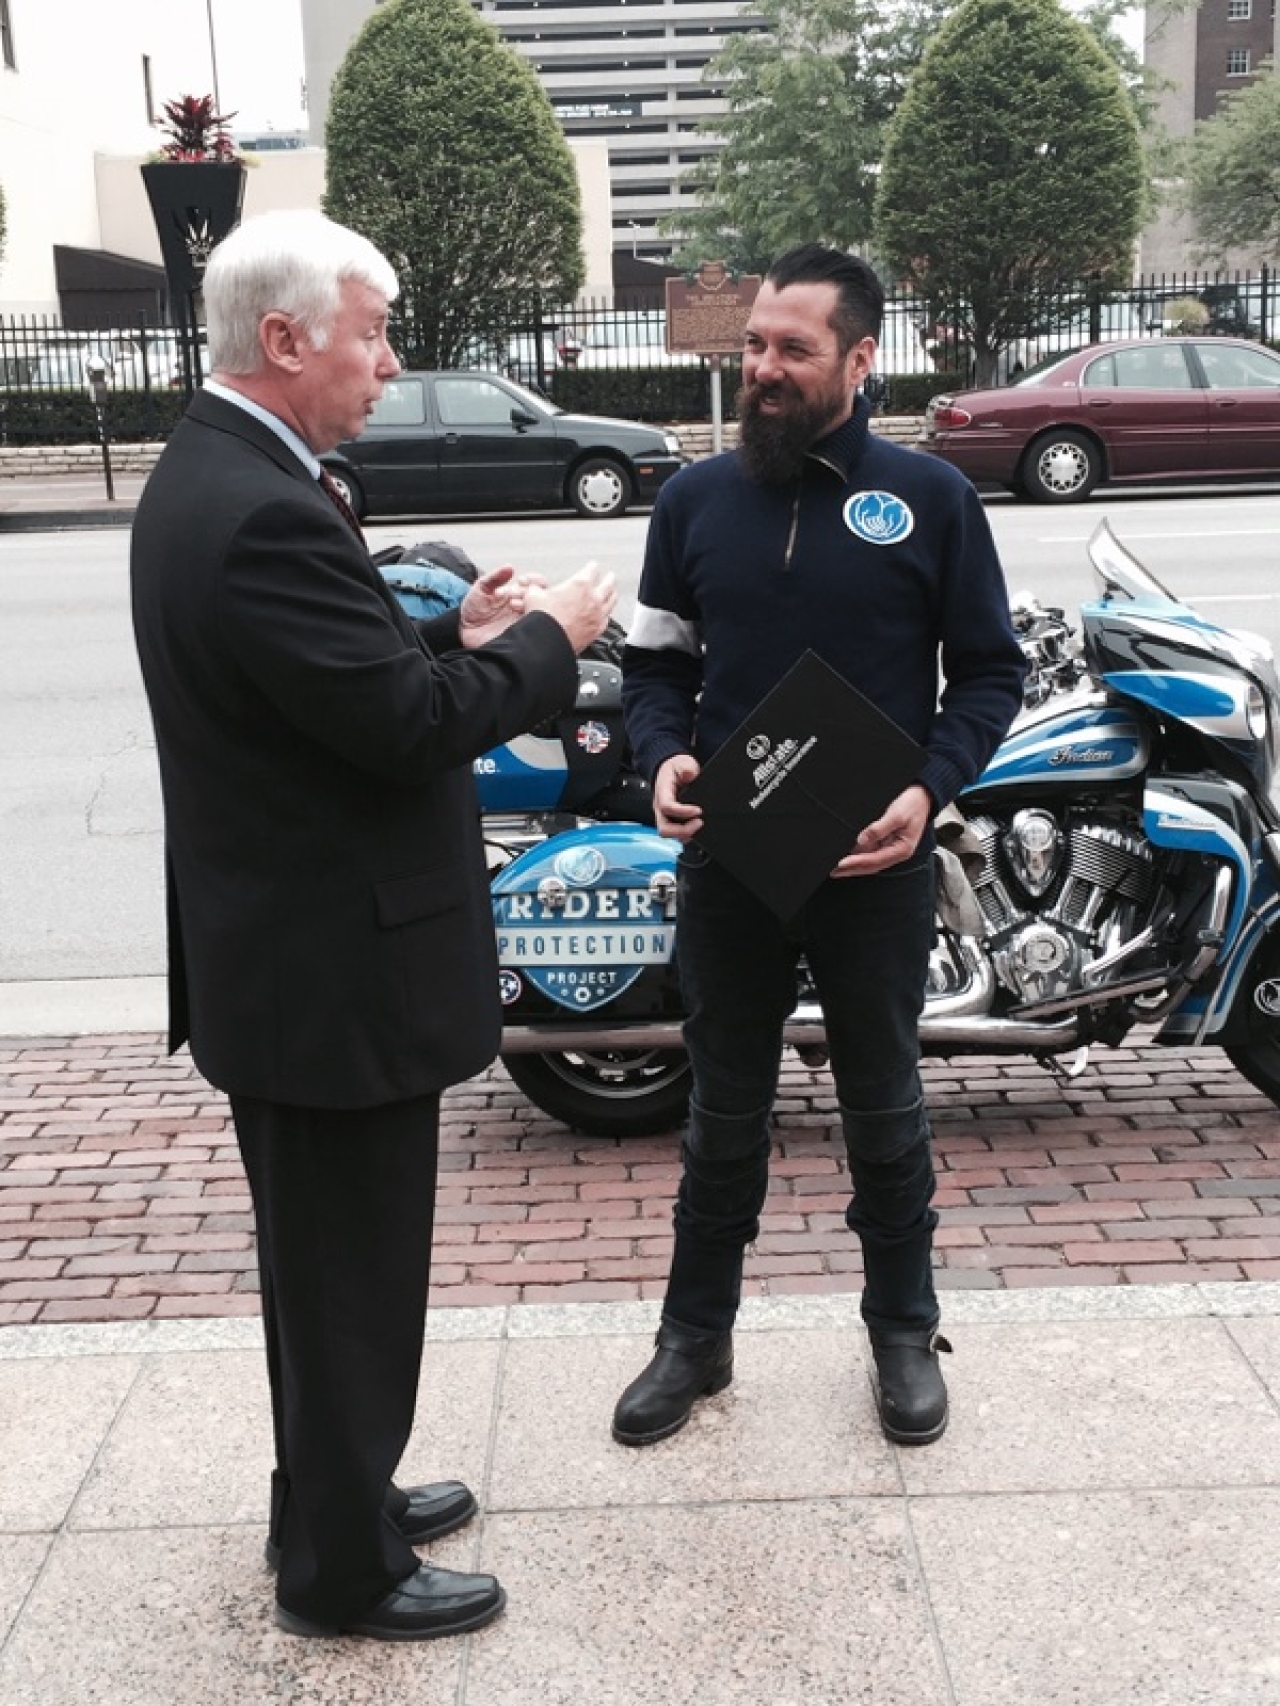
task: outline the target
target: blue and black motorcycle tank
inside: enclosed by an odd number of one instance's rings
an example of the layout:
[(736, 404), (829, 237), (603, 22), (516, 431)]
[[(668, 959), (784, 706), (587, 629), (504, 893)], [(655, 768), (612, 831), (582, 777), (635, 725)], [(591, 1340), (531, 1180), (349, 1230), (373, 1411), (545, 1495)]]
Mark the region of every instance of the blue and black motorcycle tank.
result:
[(1150, 761), (1150, 739), (1143, 719), (1122, 706), (1111, 703), (1094, 691), (1083, 690), (1056, 698), (1020, 717), (986, 768), (963, 797), (1015, 789), (1057, 789), (1074, 792), (1122, 782), (1142, 774)]

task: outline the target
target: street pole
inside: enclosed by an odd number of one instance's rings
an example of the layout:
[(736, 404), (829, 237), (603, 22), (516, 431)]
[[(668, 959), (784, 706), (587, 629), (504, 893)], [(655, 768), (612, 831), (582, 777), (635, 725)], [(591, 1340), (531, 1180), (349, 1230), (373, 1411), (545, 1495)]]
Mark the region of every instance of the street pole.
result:
[(211, 66), (212, 88), (215, 113), (220, 114), (222, 110), (219, 90), (215, 36), (213, 16), (213, 0), (206, 0)]
[(723, 431), (721, 379), (722, 359), (720, 355), (716, 354), (709, 357), (710, 365), (710, 393), (712, 428), (712, 453), (720, 453), (723, 447)]

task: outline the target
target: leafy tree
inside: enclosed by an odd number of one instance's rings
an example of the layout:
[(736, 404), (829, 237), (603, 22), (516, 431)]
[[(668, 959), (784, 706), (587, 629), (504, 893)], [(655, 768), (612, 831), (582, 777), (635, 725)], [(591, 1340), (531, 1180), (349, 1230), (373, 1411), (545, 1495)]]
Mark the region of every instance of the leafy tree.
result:
[(706, 82), (723, 88), (729, 111), (699, 127), (723, 145), (686, 175), (684, 184), (699, 202), (670, 216), (663, 227), (685, 239), (679, 259), (688, 264), (719, 257), (741, 271), (760, 270), (792, 244), (817, 239), (844, 248), (864, 248), (870, 236), (876, 175), (886, 125), (930, 34), (958, 0), (759, 0), (754, 8), (765, 21), (762, 31), (736, 34), (707, 68)]
[(1273, 261), (1280, 258), (1280, 79), (1268, 60), (1255, 81), (1227, 95), (1214, 117), (1200, 122), (1180, 158), (1186, 177), (1181, 199), (1191, 216), (1202, 259), (1224, 259), (1239, 249), (1253, 250)]
[(570, 298), (583, 283), (580, 194), (572, 155), (534, 72), (464, 0), (387, 0), (369, 19), (346, 56), (333, 85), (327, 131), (326, 213), (366, 235), (394, 264), (401, 282), (390, 329), (398, 353), (407, 364), (429, 368), (455, 366), (491, 352), (514, 326), (526, 322), (538, 301)]
[(915, 285), (941, 321), (973, 348), (979, 384), (991, 380), (1001, 348), (1068, 324), (1085, 303), (1062, 298), (1063, 280), (1089, 280), (1099, 293), (1126, 278), (1148, 198), (1136, 116), (1115, 64), (1087, 28), (1054, 0), (963, 0), (934, 36), (890, 126), (876, 200), (875, 241), (892, 266)]

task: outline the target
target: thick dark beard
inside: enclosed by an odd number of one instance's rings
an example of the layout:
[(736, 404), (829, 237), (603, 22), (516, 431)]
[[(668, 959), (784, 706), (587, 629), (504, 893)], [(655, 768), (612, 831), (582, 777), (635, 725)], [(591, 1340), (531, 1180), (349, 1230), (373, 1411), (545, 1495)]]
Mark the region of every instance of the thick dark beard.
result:
[(764, 388), (757, 384), (744, 384), (737, 394), (736, 408), (740, 425), (739, 450), (749, 476), (762, 483), (775, 486), (791, 485), (799, 476), (809, 447), (835, 425), (837, 417), (829, 398), (807, 401), (793, 394), (784, 413), (765, 416), (759, 410)]

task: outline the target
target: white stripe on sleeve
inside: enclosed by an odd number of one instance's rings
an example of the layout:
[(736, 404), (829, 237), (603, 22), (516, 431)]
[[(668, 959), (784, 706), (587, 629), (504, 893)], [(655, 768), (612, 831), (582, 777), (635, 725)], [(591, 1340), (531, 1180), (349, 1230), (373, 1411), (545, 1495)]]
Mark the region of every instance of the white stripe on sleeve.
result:
[(669, 650), (681, 651), (696, 657), (701, 657), (702, 649), (698, 625), (679, 617), (671, 611), (638, 603), (627, 636), (627, 645), (654, 651)]

